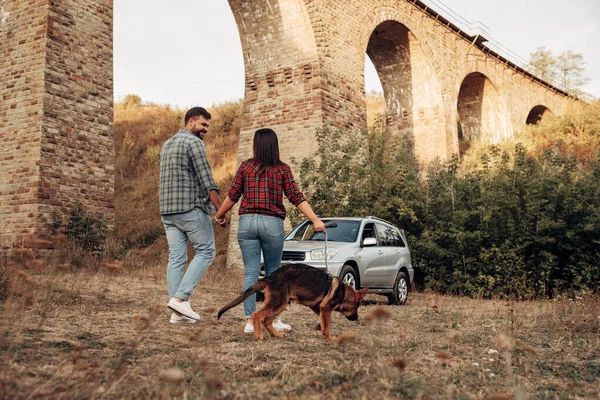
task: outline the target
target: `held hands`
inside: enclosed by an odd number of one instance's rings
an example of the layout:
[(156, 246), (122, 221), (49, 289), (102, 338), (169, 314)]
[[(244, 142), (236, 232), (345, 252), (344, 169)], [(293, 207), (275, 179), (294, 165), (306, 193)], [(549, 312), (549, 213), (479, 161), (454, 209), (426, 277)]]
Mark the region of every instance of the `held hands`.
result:
[(224, 214), (222, 217), (217, 217), (219, 216), (215, 215), (215, 221), (223, 228), (226, 226), (227, 222), (227, 218)]
[[(235, 203), (227, 196), (223, 202), (218, 201), (218, 195), (217, 197), (217, 201), (212, 203), (219, 209), (215, 214), (215, 221), (223, 228), (225, 228), (227, 223), (227, 219), (226, 215), (229, 210), (233, 207)], [(214, 193), (218, 193), (215, 190)], [(211, 195), (213, 192), (211, 190)]]

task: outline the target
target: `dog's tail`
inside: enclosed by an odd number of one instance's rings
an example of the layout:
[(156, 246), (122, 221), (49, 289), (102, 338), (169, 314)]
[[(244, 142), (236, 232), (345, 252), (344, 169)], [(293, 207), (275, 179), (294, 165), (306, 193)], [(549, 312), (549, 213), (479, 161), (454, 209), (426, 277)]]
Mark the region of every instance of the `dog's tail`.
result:
[(238, 297), (220, 309), (218, 313), (218, 319), (227, 311), (243, 302), (244, 300), (253, 294), (265, 288), (268, 283), (263, 279), (253, 285), (245, 291)]

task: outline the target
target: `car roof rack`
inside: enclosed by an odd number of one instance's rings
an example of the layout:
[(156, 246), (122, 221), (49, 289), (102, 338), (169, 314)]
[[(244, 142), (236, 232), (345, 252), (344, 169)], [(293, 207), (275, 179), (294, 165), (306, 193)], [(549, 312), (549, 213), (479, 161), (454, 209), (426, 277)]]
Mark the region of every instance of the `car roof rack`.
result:
[(384, 219), (378, 217), (372, 216), (368, 215), (370, 216), (365, 217), (368, 219), (372, 219), (377, 221), (384, 222), (393, 226), (395, 225), (391, 222)]

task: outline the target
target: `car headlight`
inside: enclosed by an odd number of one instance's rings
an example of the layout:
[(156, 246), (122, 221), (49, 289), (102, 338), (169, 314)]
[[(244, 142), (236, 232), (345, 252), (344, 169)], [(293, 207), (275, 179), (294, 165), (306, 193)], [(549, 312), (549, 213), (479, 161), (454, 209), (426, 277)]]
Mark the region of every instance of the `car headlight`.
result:
[[(311, 255), (311, 259), (316, 260), (325, 260), (325, 248), (321, 249), (312, 250), (310, 254)], [(333, 258), (338, 254), (338, 250), (336, 249), (327, 249), (327, 259), (329, 260)]]

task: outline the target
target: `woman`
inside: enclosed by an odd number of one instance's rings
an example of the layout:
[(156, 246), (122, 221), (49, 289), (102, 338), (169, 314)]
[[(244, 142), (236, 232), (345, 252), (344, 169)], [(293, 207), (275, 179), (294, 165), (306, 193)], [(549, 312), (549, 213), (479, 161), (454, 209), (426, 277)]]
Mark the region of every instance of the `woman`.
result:
[[(317, 217), (296, 184), (290, 167), (281, 161), (277, 135), (272, 129), (260, 129), (255, 132), (253, 144), (253, 158), (241, 162), (227, 197), (215, 215), (217, 222), (223, 226), (226, 222), (225, 215), (242, 196), (239, 212), (238, 242), (240, 246), (245, 269), (244, 291), (257, 282), (260, 270), (261, 250), (263, 255), (265, 274), (269, 275), (281, 266), (284, 237), (284, 221), (286, 213), (282, 200), (284, 193), (289, 201), (312, 222), (316, 230), (325, 231), (324, 223)], [(245, 333), (254, 333), (251, 315), (256, 309), (256, 296), (252, 295), (244, 301), (244, 311), (246, 320)], [(278, 317), (272, 324), (278, 331), (290, 331), (290, 325), (282, 323)]]

